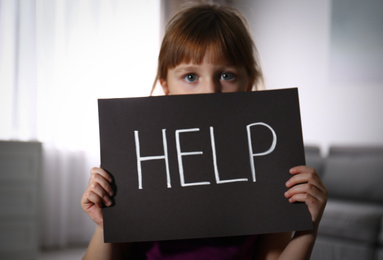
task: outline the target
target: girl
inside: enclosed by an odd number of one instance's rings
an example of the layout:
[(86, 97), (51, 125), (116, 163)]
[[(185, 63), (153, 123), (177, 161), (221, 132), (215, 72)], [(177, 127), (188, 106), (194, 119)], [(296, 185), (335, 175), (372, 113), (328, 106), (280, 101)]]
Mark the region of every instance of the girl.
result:
[[(244, 18), (235, 10), (226, 6), (204, 5), (199, 5), (184, 10), (175, 15), (169, 22), (162, 44), (158, 61), (158, 70), (154, 86), (159, 81), (166, 95), (227, 92), (250, 91), (259, 89), (263, 82), (262, 75), (254, 44), (248, 31)], [(286, 183), (287, 190), (285, 196), (291, 203), (298, 202), (306, 203), (311, 214), (314, 225), (314, 230), (295, 232), (294, 236), (290, 233), (282, 233), (223, 238), (152, 242), (128, 244), (103, 244), (103, 221), (101, 209), (102, 205), (110, 206), (113, 193), (111, 186), (112, 179), (102, 168), (92, 168), (89, 184), (81, 200), (82, 208), (97, 225), (95, 232), (83, 259), (199, 259), (309, 259), (315, 241), (319, 223), (327, 201), (327, 191), (315, 170), (306, 166), (298, 166), (289, 170), (292, 176)]]

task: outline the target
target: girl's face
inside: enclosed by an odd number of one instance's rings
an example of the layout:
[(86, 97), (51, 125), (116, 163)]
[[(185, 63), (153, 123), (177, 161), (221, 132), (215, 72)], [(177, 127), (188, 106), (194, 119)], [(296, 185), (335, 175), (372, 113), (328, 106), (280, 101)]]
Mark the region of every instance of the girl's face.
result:
[(251, 91), (253, 84), (250, 80), (245, 67), (241, 66), (235, 66), (229, 63), (225, 60), (220, 60), (216, 61), (212, 59), (206, 59), (210, 56), (206, 54), (201, 64), (188, 63), (181, 63), (174, 68), (168, 70), (167, 79), (159, 79), (166, 95), (189, 94), (214, 93), (227, 92), (238, 92)]

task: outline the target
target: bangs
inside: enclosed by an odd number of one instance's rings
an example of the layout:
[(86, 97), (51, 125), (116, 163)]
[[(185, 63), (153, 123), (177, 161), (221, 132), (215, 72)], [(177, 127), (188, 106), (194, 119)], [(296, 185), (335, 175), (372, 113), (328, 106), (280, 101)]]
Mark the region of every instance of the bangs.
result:
[[(159, 73), (160, 78), (166, 78), (167, 70), (175, 67), (181, 63), (191, 63), (198, 64), (202, 63), (206, 53), (209, 52), (209, 57), (205, 57), (212, 62), (217, 62), (226, 61), (233, 65), (242, 65), (249, 69), (254, 67), (254, 60), (253, 55), (248, 55), (253, 53), (253, 43), (250, 37), (246, 38), (247, 32), (242, 20), (238, 17), (233, 17), (232, 14), (221, 12), (212, 12), (211, 8), (207, 10), (198, 9), (195, 13), (189, 12), (173, 19), (169, 23), (166, 32), (166, 36), (160, 51), (159, 62)], [(251, 75), (252, 71), (247, 72)]]
[(211, 62), (218, 62), (224, 60), (237, 65), (238, 60), (228, 54), (233, 53), (233, 51), (227, 43), (227, 39), (223, 38), (221, 28), (218, 28), (217, 24), (204, 24), (203, 29), (199, 28), (190, 28), (196, 30), (185, 31), (181, 34), (177, 34), (170, 43), (170, 47), (166, 57), (169, 68), (173, 68), (181, 63), (188, 63), (201, 64), (207, 52), (209, 56), (205, 57)]

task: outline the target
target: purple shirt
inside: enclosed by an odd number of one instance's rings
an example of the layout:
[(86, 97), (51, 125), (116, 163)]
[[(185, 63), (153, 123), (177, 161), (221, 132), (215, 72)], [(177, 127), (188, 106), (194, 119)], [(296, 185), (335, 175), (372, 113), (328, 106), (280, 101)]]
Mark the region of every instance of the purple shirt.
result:
[(165, 259), (169, 260), (178, 259), (186, 260), (193, 259), (254, 259), (256, 235), (252, 236), (243, 236), (233, 237), (215, 238), (193, 239), (168, 241), (148, 242), (144, 242), (136, 243), (133, 250), (134, 259), (146, 259), (150, 260), (155, 259)]

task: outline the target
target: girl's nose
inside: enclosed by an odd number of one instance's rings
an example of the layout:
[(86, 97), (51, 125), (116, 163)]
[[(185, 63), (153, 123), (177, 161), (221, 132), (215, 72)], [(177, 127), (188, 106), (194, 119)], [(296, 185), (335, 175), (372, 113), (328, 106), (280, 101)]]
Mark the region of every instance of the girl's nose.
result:
[(221, 87), (220, 81), (213, 78), (210, 78), (204, 82), (204, 92), (207, 93), (220, 93), (222, 88)]

